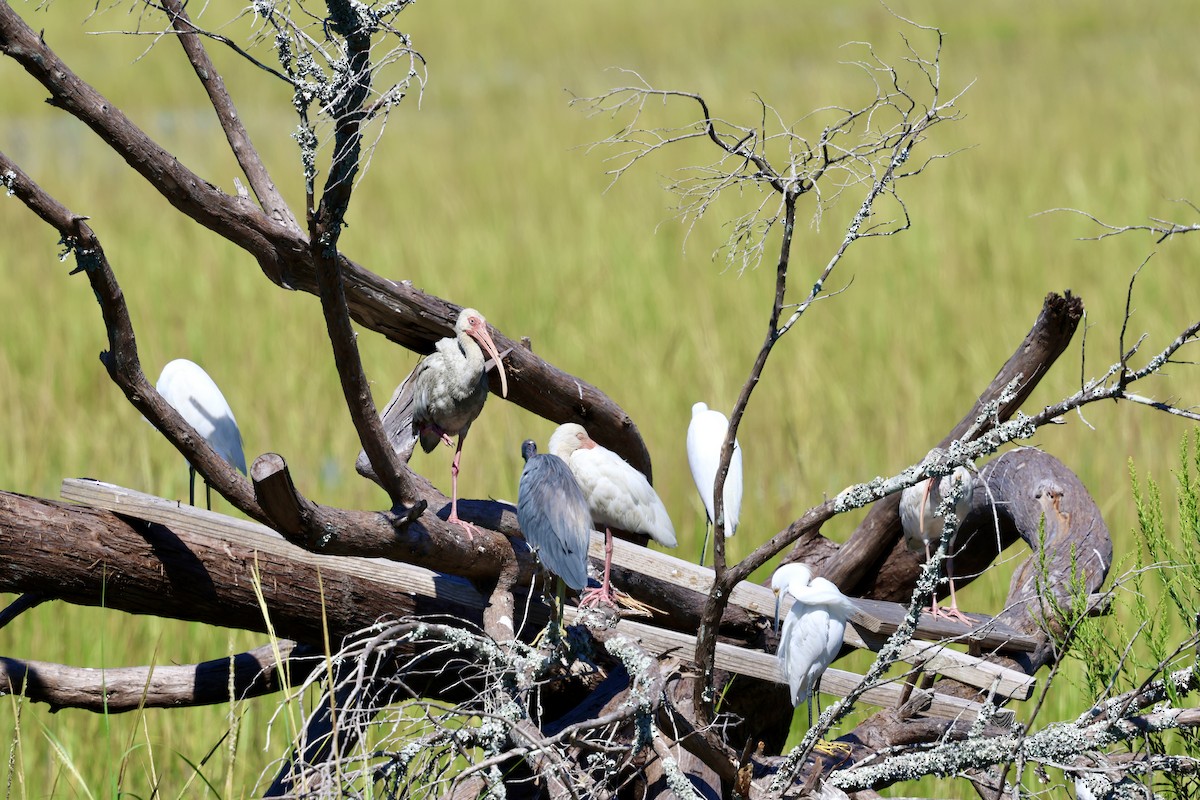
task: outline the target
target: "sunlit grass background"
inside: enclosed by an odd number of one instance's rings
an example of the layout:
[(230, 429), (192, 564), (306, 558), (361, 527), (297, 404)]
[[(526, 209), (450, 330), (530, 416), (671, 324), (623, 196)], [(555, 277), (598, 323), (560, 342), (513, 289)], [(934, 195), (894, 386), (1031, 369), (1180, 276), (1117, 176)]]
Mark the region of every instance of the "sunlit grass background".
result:
[[(763, 339), (774, 274), (768, 267), (738, 275), (710, 257), (727, 232), (717, 214), (697, 226), (686, 243), (659, 175), (678, 161), (652, 162), (609, 189), (602, 152), (580, 147), (613, 132), (616, 123), (568, 108), (569, 93), (590, 95), (629, 81), (608, 67), (632, 68), (658, 87), (701, 91), (719, 117), (755, 124), (758, 94), (790, 121), (821, 105), (861, 103), (870, 87), (848, 61), (862, 56), (848, 41), (872, 41), (888, 58), (902, 58), (901, 24), (874, 1), (842, 3), (417, 4), (404, 19), (430, 70), (427, 90), (394, 115), (355, 197), (342, 247), (379, 274), (481, 310), (510, 337), (529, 336), (540, 355), (607, 391), (638, 423), (654, 459), (656, 485), (674, 519), (684, 557), (698, 551), (704, 515), (688, 474), (682, 441), (694, 400), (728, 410)], [(1124, 224), (1155, 215), (1196, 221), (1174, 198), (1200, 197), (1195, 92), (1200, 66), (1185, 3), (1044, 3), (901, 2), (896, 11), (945, 29), (944, 84), (951, 92), (974, 82), (960, 104), (965, 119), (936, 130), (925, 154), (963, 149), (905, 188), (913, 230), (854, 246), (833, 284), (850, 290), (815, 307), (777, 349), (741, 428), (747, 480), (742, 526), (730, 549), (737, 558), (828, 495), (915, 462), (958, 419), (1028, 329), (1048, 292), (1070, 289), (1086, 301), (1089, 377), (1115, 360), (1129, 276), (1154, 251), (1134, 290), (1131, 331), (1156, 350), (1197, 315), (1196, 239), (1156, 247), (1147, 235), (1080, 243), (1097, 230), (1078, 217), (1036, 212), (1069, 205)], [(325, 504), (378, 509), (385, 497), (352, 471), (359, 445), (344, 410), (316, 299), (271, 286), (250, 258), (176, 213), (83, 126), (42, 103), (45, 93), (11, 61), (0, 62), (0, 146), (68, 207), (91, 218), (127, 295), (148, 374), (176, 356), (197, 360), (213, 375), (236, 411), (250, 457), (272, 450), (284, 454), (302, 491)], [(90, 476), (172, 497), (187, 496), (184, 464), (112, 387), (97, 357), (106, 338), (86, 281), (57, 260), (56, 236), (14, 200), (0, 207), (0, 489), (56, 498), (63, 477)], [(284, 743), (264, 736), (273, 698), (239, 706), (111, 717), (31, 706), (2, 699), (0, 742), (15, 736), (5, 790), (15, 797), (200, 796), (191, 768), (213, 750), (203, 774), (221, 796), (241, 797)], [(230, 192), (238, 172), (202, 91), (174, 42), (97, 32), (134, 29), (139, 16), (118, 9), (85, 20), (76, 4), (14, 5), (77, 72), (200, 175)], [(37, 609), (0, 632), (0, 654), (95, 667), (201, 661), (261, 643), (261, 636), (54, 604)], [(1074, 467), (1099, 502), (1121, 557), (1132, 549), (1127, 459), (1166, 481), (1185, 423), (1140, 407), (1105, 405), (1041, 433), (1036, 442)], [(257, 143), (298, 215), (303, 202), (287, 87), (214, 47), (213, 53)], [(522, 438), (547, 439), (553, 425), (493, 398), (467, 444), (462, 485), (465, 495), (515, 498)], [(802, 226), (793, 258), (793, 285), (802, 292), (831, 254), (859, 200), (854, 194), (816, 229)], [(417, 358), (368, 332), (359, 339), (381, 403)], [(961, 594), (970, 610), (998, 611), (1017, 555)], [(1031, 409), (1069, 393), (1080, 384), (1080, 351), (1076, 345), (1035, 393)], [(1194, 403), (1200, 382), (1182, 366), (1143, 392)], [(449, 453), (416, 456), (415, 465), (448, 491)], [(1040, 719), (1069, 715), (1085, 701), (1064, 691)], [(216, 27), (239, 6), (216, 1), (201, 20)], [(231, 714), (244, 716), (235, 748), (221, 740)], [(850, 518), (828, 524), (825, 534), (841, 541), (855, 524)], [(922, 787), (934, 797), (970, 791), (962, 784)], [(244, 42), (247, 26), (238, 22), (222, 31)]]

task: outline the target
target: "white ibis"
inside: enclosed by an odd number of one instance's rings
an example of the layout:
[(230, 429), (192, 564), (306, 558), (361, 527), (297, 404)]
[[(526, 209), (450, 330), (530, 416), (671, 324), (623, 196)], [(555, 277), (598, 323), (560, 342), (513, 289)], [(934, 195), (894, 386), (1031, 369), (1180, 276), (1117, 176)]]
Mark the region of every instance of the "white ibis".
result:
[[(188, 359), (176, 359), (164, 366), (156, 385), (157, 391), (212, 448), (219, 455), (245, 475), (247, 470), (240, 431), (229, 405), (212, 378), (198, 365)], [(195, 468), (189, 463), (189, 503), (194, 506)], [(211, 490), (206, 481), (206, 504), (211, 510)]]
[[(950, 495), (956, 482), (962, 482), (962, 494), (955, 504), (954, 512), (960, 526), (970, 507), (974, 489), (975, 478), (966, 467), (959, 466), (950, 474), (937, 479), (930, 478), (904, 490), (900, 502), (900, 516), (906, 545), (911, 550), (918, 553), (924, 547), (926, 562), (930, 558), (932, 546), (940, 541), (944, 528), (944, 519), (935, 513), (944, 498)], [(947, 566), (947, 575), (950, 586), (951, 600), (950, 608), (944, 611), (938, 608), (936, 597), (931, 600), (930, 612), (932, 616), (946, 616), (971, 625), (971, 620), (959, 610), (955, 594), (953, 575), (953, 553), (954, 543), (953, 539), (948, 543)]]
[(771, 586), (776, 595), (776, 625), (779, 620), (781, 599), (784, 593), (791, 595), (794, 601), (783, 624), (777, 652), (783, 674), (789, 685), (793, 706), (798, 707), (801, 702), (807, 702), (809, 727), (812, 727), (812, 698), (818, 689), (821, 676), (836, 657), (842, 645), (847, 621), (857, 608), (833, 583), (823, 578), (813, 578), (811, 569), (805, 564), (792, 563), (780, 567), (772, 576)]
[(612, 553), (612, 528), (650, 536), (656, 542), (667, 547), (675, 547), (677, 542), (673, 526), (665, 507), (644, 475), (631, 466), (615, 453), (595, 443), (581, 425), (569, 423), (558, 427), (550, 438), (549, 451), (566, 462), (585, 496), (594, 522), (604, 527), (606, 536), (604, 573), (601, 588), (585, 592), (582, 604), (613, 603), (615, 598), (610, 581)]
[(418, 434), (423, 451), (430, 453), (440, 441), (452, 446), (451, 436), (459, 436), (451, 467), (452, 485), (452, 501), (448, 522), (459, 524), (470, 534), (474, 527), (460, 519), (457, 513), (457, 487), (461, 450), (470, 426), (479, 415), (488, 396), (488, 386), (485, 365), (484, 348), (498, 367), (503, 396), (507, 395), (506, 374), (496, 346), (488, 331), (485, 318), (476, 309), (467, 308), (462, 310), (455, 324), (456, 337), (440, 339), (435, 346), (435, 352), (423, 359), (414, 373), (414, 399), (413, 432)]
[(551, 454), (538, 454), (535, 442), (527, 439), (522, 445), (521, 452), (525, 462), (519, 485), (517, 509), (518, 521), (525, 539), (537, 555), (543, 566), (557, 578), (556, 622), (560, 625), (566, 585), (577, 591), (587, 586), (588, 546), (593, 524), (586, 499), (569, 467), (561, 458)]
[[(696, 486), (706, 510), (707, 517), (700, 561), (703, 565), (708, 540), (709, 524), (715, 524), (714, 492), (721, 452), (728, 430), (728, 420), (721, 412), (709, 409), (704, 402), (696, 402), (692, 408), (692, 417), (688, 429), (686, 443), (689, 467)], [(738, 526), (743, 487), (742, 464), (742, 451), (739, 442), (735, 439), (733, 451), (722, 494), (723, 500), (724, 529), (726, 536), (734, 536)]]

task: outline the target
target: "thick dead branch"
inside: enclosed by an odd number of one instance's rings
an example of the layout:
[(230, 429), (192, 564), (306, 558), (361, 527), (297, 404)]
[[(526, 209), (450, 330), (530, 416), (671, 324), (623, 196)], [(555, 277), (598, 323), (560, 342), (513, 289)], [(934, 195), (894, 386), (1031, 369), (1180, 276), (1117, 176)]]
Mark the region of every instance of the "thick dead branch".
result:
[(192, 665), (164, 665), (104, 669), (82, 668), (47, 662), (0, 658), (0, 694), (20, 695), (31, 701), (46, 703), (53, 712), (67, 707), (102, 713), (121, 713), (147, 708), (173, 708), (226, 703), (277, 692), (286, 685), (281, 677), (293, 669), (298, 675), (307, 673), (321, 653), (317, 649), (284, 640), (243, 653)]
[[(1083, 314), (1083, 301), (1069, 292), (1048, 295), (1038, 316), (1027, 335), (968, 412), (937, 446), (944, 449), (974, 428), (976, 437), (996, 423), (1009, 419), (1018, 410), (1069, 344)], [(854, 595), (899, 601), (911, 596), (911, 581), (920, 563), (903, 548), (898, 510), (900, 497), (898, 493), (876, 503), (863, 521), (834, 557), (820, 566), (820, 572), (848, 592)], [(994, 415), (977, 426), (980, 415), (988, 404), (995, 402), (1012, 382), (1019, 379), (1016, 390), (1008, 402), (1002, 404)], [(810, 553), (817, 544), (811, 538), (803, 549), (796, 547), (785, 559), (810, 563)]]
[[(73, 72), (7, 4), (0, 4), (0, 52), (16, 61), (51, 94), (49, 102), (81, 120), (183, 214), (247, 251), (257, 260), (265, 275), (278, 285), (317, 294), (317, 270), (307, 236), (207, 182), (147, 136), (113, 104)], [(584, 423), (594, 439), (617, 452), (649, 476), (650, 457), (632, 419), (600, 390), (558, 369), (501, 334), (494, 337), (500, 350), (513, 349), (506, 364), (510, 378), (509, 400), (551, 421)], [(438, 339), (450, 335), (460, 308), (414, 289), (409, 283), (386, 280), (344, 257), (340, 265), (349, 309), (354, 321), (417, 353), (429, 353)]]

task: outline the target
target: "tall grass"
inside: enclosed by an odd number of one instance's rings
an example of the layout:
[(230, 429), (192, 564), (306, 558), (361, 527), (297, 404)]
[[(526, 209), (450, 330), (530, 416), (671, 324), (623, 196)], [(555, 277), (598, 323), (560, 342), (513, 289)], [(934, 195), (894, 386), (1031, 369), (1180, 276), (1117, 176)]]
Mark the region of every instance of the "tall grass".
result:
[[(714, 216), (684, 238), (658, 176), (675, 162), (663, 160), (606, 189), (604, 154), (579, 148), (608, 134), (615, 123), (567, 108), (568, 91), (586, 95), (629, 80), (604, 68), (633, 68), (655, 85), (701, 91), (723, 118), (757, 121), (756, 92), (790, 120), (824, 104), (858, 102), (867, 88), (847, 41), (871, 41), (890, 57), (901, 57), (900, 24), (877, 3), (724, 3), (492, 4), (476, 1), (417, 5), (408, 15), (415, 46), (429, 59), (430, 85), (394, 116), (350, 210), (345, 252), (383, 275), (480, 309), (509, 336), (530, 336), (537, 353), (608, 391), (637, 420), (654, 458), (656, 484), (675, 520), (684, 556), (698, 551), (704, 513), (687, 472), (682, 442), (693, 401), (729, 408), (764, 335), (772, 270), (728, 271), (709, 257), (726, 232)], [(1128, 277), (1153, 247), (1146, 237), (1077, 242), (1096, 231), (1075, 216), (1030, 216), (1053, 206), (1079, 206), (1113, 222), (1187, 214), (1171, 198), (1200, 195), (1200, 168), (1187, 149), (1197, 129), (1195, 46), (1185, 3), (901, 3), (897, 11), (947, 31), (944, 70), (950, 89), (971, 83), (962, 122), (938, 130), (926, 154), (968, 147), (909, 185), (911, 232), (854, 246), (837, 282), (851, 289), (815, 308), (777, 350), (744, 420), (746, 503), (730, 556), (739, 557), (826, 495), (918, 460), (963, 412), (1027, 330), (1047, 292), (1071, 288), (1088, 304), (1088, 375), (1115, 361)], [(234, 407), (250, 453), (284, 453), (302, 490), (323, 503), (379, 508), (384, 496), (352, 472), (358, 445), (344, 410), (316, 299), (272, 287), (248, 257), (175, 213), (82, 126), (41, 103), (45, 92), (5, 60), (0, 85), (0, 145), (71, 209), (90, 216), (127, 294), (147, 372), (183, 355), (208, 368)], [(105, 345), (102, 323), (85, 281), (56, 260), (55, 236), (14, 201), (0, 204), (0, 488), (54, 498), (62, 478), (87, 475), (178, 498), (185, 493), (185, 465), (111, 386), (96, 356)], [(242, 718), (235, 751), (220, 746), (204, 769), (210, 785), (239, 796), (282, 744), (262, 737), (270, 704), (104, 717), (4, 701), (0, 738), (18, 731), (13, 797), (182, 794), (194, 765), (217, 744), (232, 714)], [(132, 28), (138, 19), (118, 9), (82, 21), (74, 4), (16, 6), (76, 70), (201, 175), (230, 191), (237, 171), (196, 81), (172, 42), (90, 32)], [(259, 636), (51, 603), (0, 632), (3, 653), (90, 666), (199, 661), (260, 643)], [(1141, 408), (1104, 406), (1043, 433), (1036, 442), (1071, 465), (1100, 502), (1119, 554), (1130, 551), (1134, 512), (1123, 464), (1169, 465), (1183, 423)], [(553, 425), (493, 398), (467, 444), (461, 488), (466, 496), (515, 497), (522, 438), (546, 439)], [(302, 202), (285, 87), (213, 48), (252, 134), (297, 212)], [(1195, 317), (1199, 296), (1194, 277), (1195, 241), (1161, 246), (1136, 283), (1131, 331), (1148, 331), (1153, 348)], [(799, 236), (792, 283), (804, 287), (830, 254), (855, 201)], [(359, 340), (380, 403), (412, 367), (415, 357), (368, 333)], [(968, 610), (996, 611), (1006, 591), (1011, 562), (961, 593)], [(1077, 388), (1081, 369), (1075, 348), (1043, 382), (1030, 405), (1050, 401)], [(1157, 396), (1195, 401), (1200, 380), (1177, 366), (1151, 389)], [(448, 490), (449, 456), (418, 454), (414, 465)], [(203, 18), (215, 26), (239, 6), (214, 1)], [(823, 533), (840, 541), (856, 520), (830, 522)]]

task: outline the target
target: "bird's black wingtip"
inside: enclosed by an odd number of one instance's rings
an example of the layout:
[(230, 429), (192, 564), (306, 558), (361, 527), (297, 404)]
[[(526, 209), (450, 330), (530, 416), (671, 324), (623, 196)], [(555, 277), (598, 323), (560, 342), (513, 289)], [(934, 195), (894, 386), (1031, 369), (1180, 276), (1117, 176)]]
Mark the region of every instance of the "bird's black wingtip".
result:
[(528, 461), (533, 456), (537, 454), (537, 446), (535, 441), (531, 439), (526, 439), (521, 446), (521, 453), (523, 460)]

